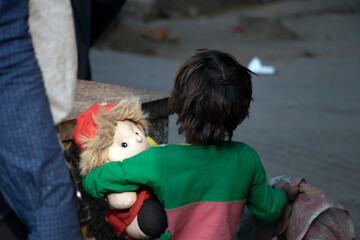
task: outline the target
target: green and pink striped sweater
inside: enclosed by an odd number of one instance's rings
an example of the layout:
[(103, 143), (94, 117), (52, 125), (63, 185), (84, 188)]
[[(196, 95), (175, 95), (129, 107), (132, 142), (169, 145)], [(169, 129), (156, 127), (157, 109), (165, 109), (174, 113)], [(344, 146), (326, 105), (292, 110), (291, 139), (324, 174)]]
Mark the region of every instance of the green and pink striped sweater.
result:
[(232, 141), (219, 146), (169, 145), (161, 147), (151, 147), (146, 151), (139, 154), (122, 162), (110, 162), (94, 170), (83, 178), (83, 185), (86, 192), (95, 197), (101, 197), (110, 192), (119, 192), (137, 190), (140, 184), (150, 186), (166, 210), (168, 221), (168, 229), (159, 239), (178, 239), (182, 240), (197, 239), (237, 239), (237, 234), (241, 229), (241, 217), (245, 204), (261, 220), (268, 223), (276, 221), (281, 215), (285, 207), (287, 201), (285, 193), (280, 189), (273, 189), (268, 183), (265, 170), (255, 150), (243, 143)]

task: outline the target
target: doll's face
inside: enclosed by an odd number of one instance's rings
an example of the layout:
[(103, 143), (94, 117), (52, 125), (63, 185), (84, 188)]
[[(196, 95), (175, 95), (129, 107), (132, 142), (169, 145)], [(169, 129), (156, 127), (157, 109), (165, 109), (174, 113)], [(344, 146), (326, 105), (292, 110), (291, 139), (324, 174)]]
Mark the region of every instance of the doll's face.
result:
[(144, 134), (133, 122), (129, 121), (118, 121), (114, 137), (114, 143), (110, 146), (109, 151), (109, 155), (108, 157), (109, 161), (122, 161), (127, 158), (128, 158), (148, 149), (149, 148), (149, 144)]

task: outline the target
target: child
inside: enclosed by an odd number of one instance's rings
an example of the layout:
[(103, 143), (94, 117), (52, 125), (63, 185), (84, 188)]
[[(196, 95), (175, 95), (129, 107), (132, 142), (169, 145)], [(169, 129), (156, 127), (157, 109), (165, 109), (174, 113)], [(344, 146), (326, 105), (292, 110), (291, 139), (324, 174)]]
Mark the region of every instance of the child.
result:
[(233, 132), (236, 128), (249, 114), (249, 107), (252, 97), (251, 71), (237, 62), (235, 58), (229, 54), (213, 50), (199, 50), (180, 67), (175, 76), (175, 83), (169, 101), (169, 106), (178, 116), (179, 133), (185, 133), (187, 143), (178, 145), (168, 145), (161, 147), (152, 147), (147, 150), (122, 162), (110, 162), (94, 170), (83, 178), (84, 189), (94, 197), (102, 197), (108, 193), (115, 192), (133, 191), (144, 185), (151, 187), (158, 198), (165, 208), (168, 220), (168, 228), (160, 239), (237, 239), (238, 234), (242, 227), (241, 219), (245, 205), (262, 221), (268, 223), (277, 221), (284, 211), (287, 201), (294, 200), (299, 188), (292, 188), (288, 183), (281, 183), (274, 189), (268, 184), (266, 174), (262, 164), (255, 150), (244, 143), (232, 141)]

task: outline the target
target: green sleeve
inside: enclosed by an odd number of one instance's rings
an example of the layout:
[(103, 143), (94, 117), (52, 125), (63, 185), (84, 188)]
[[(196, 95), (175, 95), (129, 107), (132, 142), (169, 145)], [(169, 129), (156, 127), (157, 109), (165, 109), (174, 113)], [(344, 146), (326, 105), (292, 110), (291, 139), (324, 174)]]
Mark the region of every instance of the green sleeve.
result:
[(266, 223), (270, 223), (274, 222), (279, 219), (283, 212), (285, 208), (287, 201), (286, 195), (284, 191), (280, 189), (273, 189), (268, 183), (266, 173), (264, 168), (256, 153), (254, 164), (254, 169), (255, 171), (252, 185), (249, 193), (247, 205), (252, 212), (261, 220)]
[[(159, 169), (154, 166), (156, 164), (154, 160), (152, 150), (156, 148), (148, 148), (148, 150), (138, 154), (133, 157), (126, 159), (122, 162), (110, 162), (90, 172), (90, 173), (83, 177), (82, 181), (84, 190), (92, 196), (98, 198), (112, 192), (118, 192), (133, 191), (139, 188), (139, 185), (147, 185), (151, 187), (152, 183), (156, 180), (159, 175)], [(157, 172), (153, 171), (157, 169)]]

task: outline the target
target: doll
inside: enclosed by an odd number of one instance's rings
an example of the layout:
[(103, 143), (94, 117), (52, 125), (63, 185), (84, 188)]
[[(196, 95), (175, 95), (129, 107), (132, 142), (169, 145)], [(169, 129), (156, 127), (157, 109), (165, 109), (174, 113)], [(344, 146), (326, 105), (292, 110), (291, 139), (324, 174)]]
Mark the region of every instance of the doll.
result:
[[(122, 161), (127, 158), (146, 150), (152, 145), (157, 145), (151, 138), (145, 136), (147, 128), (146, 116), (141, 110), (141, 104), (138, 98), (133, 97), (120, 101), (117, 105), (95, 104), (77, 117), (77, 124), (73, 132), (73, 136), (74, 142), (81, 152), (80, 167), (80, 175), (84, 176), (92, 170), (101, 166), (111, 161)], [(167, 226), (165, 212), (162, 206), (156, 201), (152, 200), (153, 196), (150, 189), (143, 188), (138, 191), (119, 193), (112, 193), (107, 195), (107, 200), (110, 206), (106, 214), (105, 220), (111, 225), (118, 236), (124, 233), (127, 236), (137, 239), (146, 239), (159, 236), (163, 232)], [(137, 218), (141, 215), (141, 219)]]

